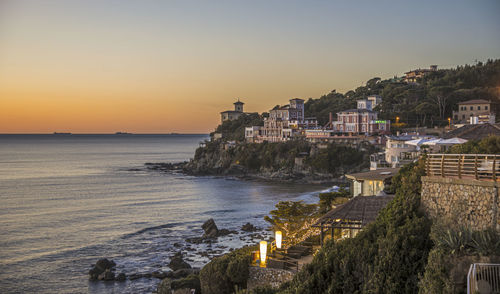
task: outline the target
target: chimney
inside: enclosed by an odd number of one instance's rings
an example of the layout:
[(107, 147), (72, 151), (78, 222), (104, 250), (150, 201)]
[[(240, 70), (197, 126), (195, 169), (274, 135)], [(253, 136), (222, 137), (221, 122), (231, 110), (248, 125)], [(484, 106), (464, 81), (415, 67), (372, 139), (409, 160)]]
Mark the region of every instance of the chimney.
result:
[(333, 122), (333, 115), (331, 111), (329, 114), (329, 124), (331, 125)]

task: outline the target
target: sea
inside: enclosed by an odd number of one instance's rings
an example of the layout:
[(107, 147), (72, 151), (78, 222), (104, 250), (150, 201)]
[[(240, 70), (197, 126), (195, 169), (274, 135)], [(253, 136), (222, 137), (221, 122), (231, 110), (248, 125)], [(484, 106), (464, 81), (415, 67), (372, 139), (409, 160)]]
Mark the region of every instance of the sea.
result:
[[(208, 139), (208, 135), (141, 135), (123, 134), (105, 135), (52, 134), (48, 135), (0, 135), (0, 293), (152, 293), (160, 281), (155, 278), (143, 278), (118, 282), (88, 281), (88, 271), (99, 258), (113, 259), (116, 264), (116, 273), (135, 274), (169, 270), (168, 263), (174, 253), (181, 251), (186, 261), (194, 267), (201, 267), (213, 257), (245, 245), (252, 245), (272, 234), (263, 218), (279, 201), (298, 200), (316, 203), (318, 193), (329, 189), (321, 186), (242, 180), (233, 178), (206, 176), (197, 177), (176, 173), (147, 170), (145, 162), (179, 162), (189, 160), (201, 142)], [(220, 229), (235, 230), (239, 233), (221, 237), (213, 244), (191, 244), (185, 239), (202, 236), (201, 225), (211, 217)], [(241, 232), (241, 226), (249, 222), (261, 229), (256, 233)]]

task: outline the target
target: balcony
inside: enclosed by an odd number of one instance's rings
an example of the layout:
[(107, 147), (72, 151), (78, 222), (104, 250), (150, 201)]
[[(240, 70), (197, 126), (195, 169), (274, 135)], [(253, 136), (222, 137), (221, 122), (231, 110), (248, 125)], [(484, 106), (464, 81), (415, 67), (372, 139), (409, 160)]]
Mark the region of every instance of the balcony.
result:
[(426, 175), (432, 177), (448, 177), (462, 179), (471, 179), (485, 181), (497, 181), (500, 174), (500, 155), (490, 154), (429, 154), (426, 161)]

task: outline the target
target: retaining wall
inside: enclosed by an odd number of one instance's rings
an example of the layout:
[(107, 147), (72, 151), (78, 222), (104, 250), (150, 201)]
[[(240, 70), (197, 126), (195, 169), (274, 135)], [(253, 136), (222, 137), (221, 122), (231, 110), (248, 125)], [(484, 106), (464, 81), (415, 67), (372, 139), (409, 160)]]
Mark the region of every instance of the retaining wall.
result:
[(429, 216), (434, 219), (444, 218), (450, 222), (459, 225), (469, 226), (476, 230), (483, 230), (489, 228), (495, 228), (500, 231), (500, 216), (499, 218), (500, 204), (498, 194), (498, 189), (500, 183), (491, 181), (483, 181), (467, 179), (463, 179), (436, 177), (428, 177), (422, 177), (422, 183), (421, 202), (424, 209)]

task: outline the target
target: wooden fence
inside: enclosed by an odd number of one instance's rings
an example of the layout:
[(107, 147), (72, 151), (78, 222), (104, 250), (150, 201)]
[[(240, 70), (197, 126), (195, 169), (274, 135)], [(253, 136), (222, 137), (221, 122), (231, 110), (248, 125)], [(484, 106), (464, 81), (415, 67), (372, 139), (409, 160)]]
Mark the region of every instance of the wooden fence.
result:
[(482, 180), (489, 181), (496, 181), (500, 175), (500, 155), (490, 154), (428, 154), (426, 162), (426, 170), (427, 176), (447, 177)]

